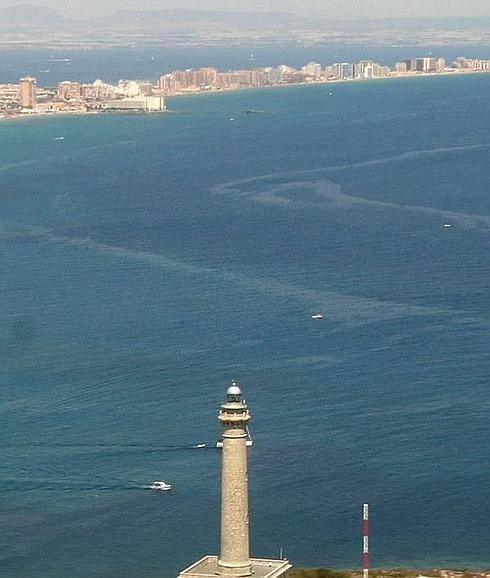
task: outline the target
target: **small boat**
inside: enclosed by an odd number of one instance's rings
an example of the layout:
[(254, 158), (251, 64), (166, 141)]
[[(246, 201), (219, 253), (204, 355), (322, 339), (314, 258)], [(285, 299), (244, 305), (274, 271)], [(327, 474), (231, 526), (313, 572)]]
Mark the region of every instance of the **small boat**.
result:
[(446, 222), (443, 226), (446, 228), (448, 228), (452, 226), (451, 224), (447, 223)]
[(203, 448), (207, 447), (206, 446), (206, 443), (199, 443), (195, 445), (194, 448), (198, 449)]
[(311, 317), (312, 320), (322, 320), (324, 319), (323, 314), (319, 313), (315, 314), (314, 313)]
[(150, 487), (148, 488), (156, 491), (168, 491), (172, 490), (172, 485), (165, 481), (154, 481)]
[(64, 140), (65, 137), (63, 136), (57, 136), (56, 138), (55, 136), (53, 140), (58, 141)]

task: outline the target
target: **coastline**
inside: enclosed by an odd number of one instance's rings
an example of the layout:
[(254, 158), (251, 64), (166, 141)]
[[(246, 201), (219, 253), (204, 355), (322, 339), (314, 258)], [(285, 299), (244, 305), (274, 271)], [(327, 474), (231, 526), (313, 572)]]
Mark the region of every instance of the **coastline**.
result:
[[(369, 577), (372, 578), (490, 578), (490, 568), (480, 568), (476, 569), (466, 568), (432, 568), (428, 567), (422, 568), (396, 567), (394, 568), (377, 568), (369, 569)], [(289, 578), (363, 578), (363, 571), (359, 569), (355, 570), (349, 569), (344, 570), (321, 567), (293, 567), (289, 574)]]
[(280, 89), (290, 87), (307, 87), (323, 85), (361, 83), (366, 84), (381, 81), (391, 81), (404, 79), (431, 78), (444, 76), (485, 75), (489, 75), (490, 71), (472, 70), (462, 70), (454, 69), (446, 71), (431, 73), (405, 74), (400, 74), (369, 79), (360, 78), (344, 79), (322, 80), (310, 82), (296, 82), (259, 86), (250, 86), (227, 88), (206, 90), (194, 91), (183, 91), (167, 95), (167, 98), (174, 98), (184, 96), (191, 96), (211, 94), (222, 94), (230, 92), (245, 91), (254, 91), (264, 89)]
[(28, 113), (21, 113), (12, 115), (0, 116), (0, 122), (13, 121), (32, 119), (48, 119), (64, 117), (71, 117), (102, 116), (106, 117), (111, 116), (161, 116), (167, 114), (172, 114), (176, 112), (171, 110), (146, 112), (117, 111), (85, 111), (73, 110), (75, 111)]
[[(466, 69), (452, 69), (439, 72), (432, 72), (426, 73), (422, 72), (411, 74), (395, 74), (388, 76), (369, 79), (358, 78), (323, 80), (308, 82), (294, 82), (260, 86), (247, 86), (205, 90), (183, 91), (167, 95), (166, 98), (171, 99), (183, 97), (223, 94), (241, 91), (254, 91), (264, 89), (282, 89), (288, 87), (304, 87), (360, 83), (371, 83), (377, 81), (387, 81), (459, 76), (472, 75), (489, 75), (490, 71)], [(151, 116), (178, 113), (178, 111), (166, 109), (162, 111), (107, 111), (98, 109), (85, 111), (75, 110), (48, 112), (34, 112), (5, 115), (0, 114), (0, 122), (32, 118), (57, 118), (61, 116), (111, 116)]]
[[(34, 578), (42, 565), (56, 578), (70, 576), (70, 568), (94, 568), (95, 574), (162, 574), (174, 578), (194, 552), (208, 551), (216, 542), (207, 529), (220, 510), (201, 507), (217, 494), (215, 452), (171, 449), (215, 437), (214, 427), (180, 431), (184, 386), (192, 384), (189, 407), (212, 396), (224, 374), (247, 366), (248, 381), (254, 380), (258, 412), (265, 415), (289, 384), (280, 412), (292, 417), (284, 426), (265, 423), (252, 456), (258, 490), (252, 512), (254, 539), (266, 555), (284, 544), (297, 564), (349, 568), (357, 578), (361, 531), (358, 497), (373, 501), (372, 553), (382, 577), (407, 564), (398, 576), (436, 576), (433, 567), (454, 568), (490, 565), (485, 530), (485, 416), (480, 403), (485, 397), (485, 327), (471, 320), (484, 317), (485, 230), (463, 214), (485, 215), (488, 149), (457, 149), (486, 143), (488, 78), (458, 78), (406, 83), (301, 88), (169, 102), (170, 108), (189, 111), (181, 118), (53, 118), (4, 127), (4, 162), (22, 163), (2, 173), (2, 219), (5, 223), (6, 320), (22, 339), (31, 326), (35, 340), (8, 341), (5, 396), (18, 393), (17, 379), (31, 382), (28, 401), (4, 423), (7, 489), (15, 511), (6, 518), (5, 550), (15, 553), (21, 536), (22, 556), (4, 561), (4, 573), (13, 578)], [(137, 490), (133, 485), (168, 477), (178, 490), (167, 495)], [(38, 416), (49, 401), (50, 413), (25, 430), (15, 425), (24, 414)], [(443, 228), (448, 213), (419, 212), (406, 205), (438, 208), (455, 214), (452, 228)], [(23, 461), (35, 459), (32, 479), (19, 474), (19, 450)], [(270, 118), (245, 117), (245, 107), (274, 110)], [(325, 307), (326, 324), (311, 325), (309, 315)], [(117, 431), (134, 433), (133, 445), (118, 446)], [(124, 400), (116, 425), (107, 419), (107, 410)], [(322, 183), (329, 178), (344, 185), (344, 198)], [(467, 298), (476, 297), (462, 313), (443, 315)], [(360, 440), (358, 419), (367, 419), (369, 440)], [(464, 454), (471, 433), (475, 446), (462, 463), (453, 456)], [(28, 523), (39, 506), (45, 511), (35, 527)], [(131, 337), (143, 339), (128, 359)], [(68, 432), (70, 445), (60, 446), (59, 432)], [(320, 410), (326, 425), (319, 428), (314, 419)], [(63, 401), (71, 391), (80, 392), (71, 404)], [(355, 295), (362, 279), (366, 281), (362, 296)], [(65, 135), (65, 144), (51, 141), (55, 135)], [(298, 402), (314, 397), (318, 406)], [(66, 547), (55, 549), (61, 534)], [(474, 400), (461, 403), (470, 390)], [(366, 393), (376, 402), (366, 406)]]

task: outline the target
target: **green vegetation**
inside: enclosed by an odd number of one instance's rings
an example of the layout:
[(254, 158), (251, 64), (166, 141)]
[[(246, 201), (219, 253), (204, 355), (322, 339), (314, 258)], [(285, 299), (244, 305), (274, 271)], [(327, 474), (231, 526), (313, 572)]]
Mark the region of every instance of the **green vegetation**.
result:
[(289, 578), (351, 578), (350, 572), (339, 571), (326, 568), (294, 568), (288, 573)]
[[(453, 569), (449, 570), (435, 569), (420, 569), (398, 568), (390, 569), (370, 569), (369, 574), (369, 578), (418, 578), (419, 576), (435, 578), (490, 578), (490, 572), (486, 570)], [(293, 568), (289, 573), (289, 578), (362, 578), (362, 570), (334, 570), (326, 568)]]

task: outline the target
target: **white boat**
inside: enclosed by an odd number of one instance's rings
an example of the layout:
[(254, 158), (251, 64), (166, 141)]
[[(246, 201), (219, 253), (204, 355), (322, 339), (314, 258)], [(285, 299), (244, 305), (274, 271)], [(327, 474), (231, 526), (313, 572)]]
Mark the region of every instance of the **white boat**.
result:
[(154, 481), (150, 487), (149, 488), (156, 491), (168, 491), (172, 490), (172, 485), (165, 481)]
[(206, 447), (206, 443), (199, 443), (194, 446), (197, 449), (204, 448)]
[(319, 313), (315, 314), (314, 313), (311, 317), (312, 320), (322, 320), (324, 319), (323, 314)]

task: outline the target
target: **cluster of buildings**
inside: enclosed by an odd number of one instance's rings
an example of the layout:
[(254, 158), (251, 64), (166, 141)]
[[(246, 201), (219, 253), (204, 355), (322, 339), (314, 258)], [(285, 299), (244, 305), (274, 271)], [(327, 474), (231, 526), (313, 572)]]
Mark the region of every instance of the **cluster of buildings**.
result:
[(162, 75), (155, 84), (148, 80), (120, 80), (116, 86), (99, 80), (86, 84), (75, 81), (64, 81), (52, 88), (39, 88), (36, 78), (29, 76), (22, 78), (18, 84), (0, 84), (0, 117), (19, 114), (106, 112), (161, 112), (166, 109), (165, 96), (207, 91), (230, 90), (244, 88), (339, 81), (375, 79), (426, 74), (439, 74), (447, 72), (479, 72), (490, 71), (490, 60), (474, 59), (459, 57), (451, 66), (447, 66), (444, 58), (426, 56), (399, 61), (391, 68), (371, 60), (362, 60), (356, 63), (342, 62), (324, 66), (316, 62), (310, 62), (298, 69), (285, 65), (238, 70), (222, 71), (212, 67), (205, 67), (197, 69), (178, 70)]
[(178, 70), (162, 75), (158, 82), (158, 88), (168, 95), (207, 90), (230, 90), (247, 87), (260, 87), (289, 84), (296, 84), (318, 82), (324, 82), (343, 79), (368, 79), (388, 77), (391, 73), (390, 68), (370, 60), (363, 60), (358, 63), (337, 63), (324, 67), (318, 62), (309, 62), (298, 70), (285, 64), (277, 67), (267, 67), (221, 72), (215, 68), (207, 67), (198, 69)]
[(431, 57), (423, 57), (404, 60), (395, 64), (394, 72), (397, 74), (416, 73), (443, 73), (446, 69), (445, 59), (441, 57), (437, 58)]
[[(362, 80), (386, 78), (406, 75), (439, 73), (464, 68), (456, 64), (453, 68), (447, 68), (445, 58), (421, 57), (406, 60), (396, 63), (393, 69), (372, 60), (362, 60), (356, 63), (343, 62), (330, 64), (324, 67), (319, 63), (312, 61), (298, 69), (285, 65), (281, 65), (277, 67), (265, 67), (246, 70), (235, 70), (222, 73), (215, 68), (208, 67), (198, 69), (178, 70), (161, 76), (158, 83), (158, 88), (166, 94), (171, 95), (208, 90), (230, 90), (239, 88), (336, 81), (341, 80)], [(468, 63), (467, 69), (473, 69), (472, 63), (477, 61), (461, 59)]]
[(0, 115), (6, 116), (20, 114), (68, 113), (102, 112), (161, 112), (166, 109), (165, 100), (165, 94), (160, 91), (148, 81), (128, 80), (121, 80), (116, 86), (98, 80), (90, 84), (85, 84), (75, 81), (64, 81), (51, 88), (42, 88), (38, 86), (36, 77), (28, 76), (21, 79), (19, 84), (8, 84), (0, 85)]
[(470, 59), (463, 57), (459, 57), (453, 64), (454, 67), (461, 70), (487, 71), (490, 71), (490, 59), (487, 60), (483, 59)]

